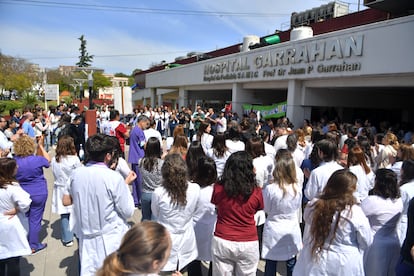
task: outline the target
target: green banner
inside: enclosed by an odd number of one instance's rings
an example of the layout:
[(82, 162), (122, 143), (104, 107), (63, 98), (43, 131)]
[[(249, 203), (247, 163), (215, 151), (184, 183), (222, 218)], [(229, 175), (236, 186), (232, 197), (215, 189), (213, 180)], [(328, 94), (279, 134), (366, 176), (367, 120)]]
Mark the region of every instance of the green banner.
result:
[(257, 111), (260, 111), (260, 115), (261, 117), (266, 119), (271, 118), (278, 118), (286, 116), (287, 104), (286, 100), (285, 102), (278, 103), (271, 105), (264, 106), (256, 105), (252, 105), (246, 104), (242, 105), (243, 108), (243, 112), (247, 114), (252, 111), (256, 112), (257, 114)]

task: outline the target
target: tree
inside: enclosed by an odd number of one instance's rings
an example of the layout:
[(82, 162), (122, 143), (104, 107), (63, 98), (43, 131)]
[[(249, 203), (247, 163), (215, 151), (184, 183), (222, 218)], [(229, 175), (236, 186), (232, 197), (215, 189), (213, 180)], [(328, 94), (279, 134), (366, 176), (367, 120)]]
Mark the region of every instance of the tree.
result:
[(11, 56), (3, 55), (0, 51), (0, 89), (11, 90), (18, 90), (19, 97), (24, 91), (30, 91), (35, 83), (41, 81), (38, 73), (33, 65), (24, 59), (19, 58), (15, 58)]
[(131, 86), (132, 86), (135, 82), (134, 76), (127, 75), (123, 73), (115, 73), (114, 76), (117, 77), (124, 77), (128, 78), (128, 85)]
[(71, 79), (74, 77), (70, 76), (67, 76), (60, 73), (59, 70), (48, 70), (47, 73), (47, 82), (53, 84), (59, 84), (59, 87), (60, 91), (65, 91), (63, 90), (71, 91), (71, 90), (72, 87), (69, 85), (75, 82)]
[(75, 64), (80, 67), (87, 67), (91, 66), (92, 60), (93, 62), (94, 55), (91, 55), (87, 52), (86, 47), (87, 42), (84, 38), (84, 35), (80, 35), (82, 36), (78, 38), (81, 42), (81, 45), (79, 49), (80, 53), (79, 60), (79, 62)]
[(103, 72), (94, 72), (93, 75), (94, 86), (93, 87), (94, 91), (100, 90), (99, 89), (99, 88), (110, 87), (112, 86), (112, 84), (110, 80), (101, 73)]

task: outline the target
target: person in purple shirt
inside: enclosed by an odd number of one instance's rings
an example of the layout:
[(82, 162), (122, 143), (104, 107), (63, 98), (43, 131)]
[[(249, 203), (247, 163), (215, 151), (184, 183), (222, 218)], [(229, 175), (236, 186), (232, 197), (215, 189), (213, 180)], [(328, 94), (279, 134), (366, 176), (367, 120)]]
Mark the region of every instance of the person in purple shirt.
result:
[(140, 203), (142, 191), (142, 178), (140, 174), (138, 164), (140, 159), (144, 157), (145, 153), (144, 151), (145, 141), (145, 136), (143, 131), (149, 127), (149, 118), (144, 115), (140, 115), (137, 119), (137, 123), (130, 133), (130, 143), (128, 161), (131, 165), (131, 169), (136, 173), (137, 177), (132, 183), (132, 192), (134, 203), (136, 207), (140, 207), (142, 203)]
[(39, 235), (41, 228), (41, 223), (48, 195), (47, 183), (42, 169), (50, 167), (50, 157), (43, 147), (43, 141), (41, 141), (36, 145), (33, 139), (27, 135), (23, 135), (14, 142), (14, 157), (17, 163), (18, 167), (16, 176), (16, 180), (20, 183), (21, 187), (29, 194), (32, 201), (29, 210), (26, 214), (28, 216), (29, 224), (29, 231), (28, 238), (32, 253), (36, 253), (46, 247), (46, 243), (43, 244), (39, 242)]

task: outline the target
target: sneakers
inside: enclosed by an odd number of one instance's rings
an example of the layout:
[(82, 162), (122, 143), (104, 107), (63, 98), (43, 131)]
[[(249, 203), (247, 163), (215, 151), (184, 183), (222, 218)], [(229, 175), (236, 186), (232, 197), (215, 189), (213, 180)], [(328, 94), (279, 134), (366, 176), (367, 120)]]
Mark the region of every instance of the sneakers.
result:
[(32, 255), (35, 255), (36, 254), (47, 247), (47, 243), (39, 243), (37, 247), (38, 248), (32, 248)]
[(68, 241), (70, 242), (63, 242), (63, 245), (66, 247), (70, 247), (74, 245), (73, 241)]

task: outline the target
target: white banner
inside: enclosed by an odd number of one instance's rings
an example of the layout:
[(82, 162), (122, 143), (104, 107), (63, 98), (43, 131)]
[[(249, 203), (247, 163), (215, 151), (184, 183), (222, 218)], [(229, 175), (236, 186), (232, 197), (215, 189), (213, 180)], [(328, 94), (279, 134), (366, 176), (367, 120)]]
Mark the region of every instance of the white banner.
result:
[(45, 96), (45, 100), (55, 100), (57, 101), (59, 97), (59, 84), (46, 84), (44, 88)]

